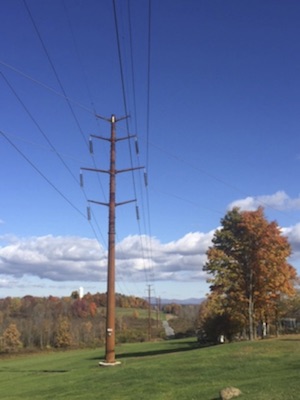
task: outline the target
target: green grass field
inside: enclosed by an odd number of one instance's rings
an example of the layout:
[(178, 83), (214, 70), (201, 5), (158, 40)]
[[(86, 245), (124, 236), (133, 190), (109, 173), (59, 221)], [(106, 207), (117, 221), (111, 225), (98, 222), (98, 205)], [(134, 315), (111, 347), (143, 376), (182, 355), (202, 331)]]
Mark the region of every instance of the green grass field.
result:
[(195, 340), (174, 340), (151, 343), (128, 344), (116, 347), (117, 359), (122, 362), (120, 366), (103, 368), (98, 366), (104, 355), (104, 349), (57, 352), (29, 355), (22, 355), (0, 358), (0, 400), (13, 399), (64, 399), (69, 400), (73, 399), (138, 400), (213, 400), (218, 398), (219, 390), (227, 386), (237, 386), (242, 392), (241, 399), (262, 400), (298, 400), (300, 396), (300, 335), (294, 335), (254, 342), (243, 342), (200, 348)]
[[(149, 311), (146, 309), (126, 308), (116, 307), (116, 316), (118, 317), (129, 316), (131, 317), (138, 314), (138, 318), (145, 319), (148, 321)], [(159, 320), (165, 320), (166, 318), (166, 314), (160, 311), (159, 316)], [(157, 316), (153, 309), (151, 314), (153, 319), (156, 319)], [(106, 307), (102, 309), (106, 312)]]

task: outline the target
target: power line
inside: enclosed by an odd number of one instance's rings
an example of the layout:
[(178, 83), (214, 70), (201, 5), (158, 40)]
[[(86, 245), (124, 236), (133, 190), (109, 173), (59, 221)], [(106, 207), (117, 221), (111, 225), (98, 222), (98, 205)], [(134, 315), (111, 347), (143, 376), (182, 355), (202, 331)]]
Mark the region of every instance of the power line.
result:
[(128, 115), (128, 111), (126, 95), (124, 75), (122, 57), (121, 52), (120, 37), (119, 32), (117, 15), (116, 6), (115, 0), (113, 0), (113, 1), (114, 23), (116, 35), (117, 45), (117, 49), (118, 55), (119, 65), (121, 80), (123, 103), (125, 114), (126, 115)]
[[(137, 122), (137, 117), (136, 96), (135, 73), (134, 62), (133, 49), (133, 45), (132, 26), (130, 0), (127, 1), (128, 17), (129, 34), (130, 50), (131, 69), (132, 81), (133, 100), (134, 114), (135, 129), (136, 135), (138, 131)], [(138, 222), (139, 234), (141, 242), (142, 255), (144, 266), (143, 270), (144, 270), (146, 282), (148, 282), (148, 277), (147, 270), (145, 264), (145, 258), (146, 258), (144, 249), (143, 240), (141, 233), (141, 229), (139, 219)], [(143, 192), (141, 189), (141, 195), (142, 211), (144, 215), (144, 205)], [(139, 154), (136, 150), (136, 155), (138, 159), (138, 165), (140, 165)], [(141, 174), (139, 174), (140, 182), (140, 187), (142, 187), (141, 181)], [(143, 218), (144, 224), (147, 219)]]
[[(154, 147), (160, 151), (164, 153), (175, 160), (184, 164), (197, 171), (226, 186), (230, 188), (234, 191), (242, 195), (247, 197), (251, 196), (251, 195), (238, 187), (232, 184), (201, 168), (184, 159), (183, 158), (172, 153), (152, 143), (149, 144)], [(264, 207), (268, 208), (281, 213), (286, 214), (284, 210), (281, 210), (262, 201), (263, 200), (256, 199), (258, 203), (259, 203)], [(180, 199), (180, 197), (169, 193), (167, 194), (170, 196), (176, 197)], [(220, 212), (215, 210), (209, 209), (214, 212), (218, 213)], [(182, 200), (186, 201), (188, 201), (182, 198), (181, 198)]]
[(34, 28), (46, 56), (54, 74), (62, 92), (63, 93), (71, 113), (76, 123), (82, 137), (88, 148), (88, 143), (86, 137), (85, 137), (82, 129), (69, 100), (61, 81), (59, 77), (56, 69), (52, 61), (49, 53), (40, 33), (36, 23), (30, 10), (27, 4), (26, 0), (23, 0), (24, 5), (27, 11)]
[[(52, 61), (50, 55), (44, 42), (30, 10), (26, 2), (26, 0), (22, 0), (28, 13), (35, 30), (36, 33), (39, 39), (46, 56), (54, 74), (62, 92), (66, 101), (70, 111), (74, 119), (80, 133), (85, 143), (87, 148), (89, 148), (89, 145), (87, 140), (84, 134), (78, 119), (75, 113), (70, 101), (69, 100), (65, 90), (59, 77), (56, 69), (53, 62)], [(101, 181), (99, 179), (99, 183), (103, 193), (104, 195), (104, 192)], [(96, 115), (97, 119), (98, 118), (106, 119), (99, 115)], [(94, 158), (92, 157), (95, 168), (96, 164)]]
[[(14, 88), (3, 73), (0, 70), (0, 73), (2, 77), (25, 111), (28, 115), (39, 131), (50, 146), (52, 150), (57, 156), (76, 183), (79, 184), (79, 180), (78, 180), (64, 160), (50, 140), (47, 135), (43, 130), (36, 120), (33, 115), (20, 97)], [(96, 221), (96, 224), (101, 235), (103, 238), (103, 235), (99, 226)], [(81, 188), (84, 196), (87, 201), (87, 196), (83, 188)], [(96, 237), (97, 239), (97, 234)]]
[(147, 111), (146, 132), (147, 137), (146, 140), (146, 144), (147, 142), (146, 149), (147, 149), (146, 154), (146, 167), (149, 172), (149, 147), (150, 125), (150, 89), (151, 67), (151, 37), (152, 17), (151, 0), (148, 0), (148, 53), (147, 74)]
[[(151, 1), (149, 0), (148, 7), (148, 28), (147, 51), (147, 81), (146, 88), (147, 86), (146, 101), (147, 105), (146, 110), (146, 132), (147, 138), (146, 142), (148, 143), (149, 139), (150, 103), (150, 87), (151, 53)], [(142, 209), (144, 217), (143, 219), (145, 226), (145, 231), (148, 230), (149, 234), (147, 237), (149, 242), (147, 247), (148, 251), (147, 257), (145, 254), (144, 249), (144, 244), (142, 238), (141, 241), (144, 263), (145, 263), (145, 258), (147, 258), (149, 262), (150, 270), (152, 269), (152, 274), (154, 275), (153, 271), (153, 267), (151, 267), (152, 252), (151, 241), (148, 236), (152, 237), (151, 236), (150, 209), (150, 205), (148, 193), (148, 180), (145, 174), (144, 178), (144, 182), (146, 187), (146, 197), (147, 201), (145, 207), (144, 202), (143, 191), (141, 190)], [(135, 78), (134, 59), (133, 54), (132, 31), (131, 14), (130, 1), (128, 0), (128, 14), (129, 34), (131, 57), (131, 68), (132, 78), (133, 98), (134, 103), (135, 125), (137, 131), (137, 118), (136, 103), (135, 82)], [(147, 144), (146, 155), (146, 171), (148, 168), (148, 146)], [(144, 265), (144, 269), (146, 277), (147, 283), (149, 279), (148, 275), (147, 270)], [(139, 174), (140, 180), (140, 185), (142, 188), (142, 183), (141, 174)], [(141, 238), (141, 231), (140, 224), (138, 221), (139, 227), (139, 233)], [(147, 212), (147, 218), (145, 214), (144, 208), (146, 208)], [(138, 160), (139, 158), (139, 154), (140, 153), (136, 152)], [(148, 220), (148, 229), (146, 226)]]
[[(28, 158), (13, 142), (9, 137), (10, 135), (0, 130), (0, 133), (8, 142), (26, 161), (51, 187), (73, 208), (74, 209), (86, 220), (87, 220), (86, 215), (70, 200), (56, 187), (54, 183), (51, 182), (49, 178), (47, 178), (45, 174)], [(99, 239), (98, 235), (91, 221), (88, 222), (90, 222), (90, 226), (96, 239), (100, 245), (101, 241)], [(104, 243), (105, 243), (105, 241), (103, 237), (103, 235), (98, 225), (96, 224)]]
[[(52, 60), (31, 12), (25, 0), (22, 0), (28, 13), (37, 35), (58, 83), (61, 90), (62, 94), (39, 81), (25, 74), (19, 70), (3, 62), (0, 62), (3, 65), (26, 78), (40, 85), (46, 89), (65, 99), (80, 131), (86, 144), (88, 145), (78, 120), (71, 105), (72, 100), (68, 97)], [(3, 78), (29, 116), (55, 153), (56, 154), (77, 183), (79, 183), (74, 175), (40, 126), (27, 107), (3, 73), (2, 74)], [(76, 45), (75, 36), (71, 26), (70, 19), (68, 19), (69, 25), (71, 32), (78, 59), (81, 66), (79, 51)], [(51, 184), (51, 181), (31, 162), (27, 156), (19, 150), (19, 151), (24, 157), (36, 170), (40, 172), (47, 182)], [(107, 119), (97, 115), (95, 110), (92, 111), (79, 103), (73, 102), (93, 114), (96, 118), (96, 120), (101, 119)], [(83, 72), (88, 93), (92, 104), (91, 95), (88, 85), (86, 81), (86, 77)], [(95, 217), (94, 220), (103, 239), (103, 235)], [(95, 237), (97, 238), (97, 234), (91, 222), (89, 222), (94, 232)], [(56, 188), (59, 193), (67, 200), (66, 196)], [(82, 190), (87, 201), (86, 193), (82, 187)], [(67, 11), (65, 6), (66, 16), (69, 17)], [(104, 194), (103, 188), (100, 181), (100, 185)], [(10, 141), (11, 145), (14, 142)], [(54, 184), (51, 185), (55, 188)], [(85, 216), (82, 212), (81, 215)], [(93, 210), (91, 210), (92, 214)]]
[(72, 171), (71, 171), (69, 167), (58, 152), (46, 134), (36, 120), (33, 115), (29, 110), (16, 91), (3, 73), (0, 70), (0, 73), (2, 77), (5, 81), (8, 86), (23, 108), (32, 121), (35, 125), (44, 138), (50, 146), (51, 148), (60, 160), (77, 184), (79, 183), (78, 178), (76, 178)]
[[(150, 126), (150, 89), (151, 67), (151, 48), (152, 26), (152, 15), (151, 0), (148, 0), (148, 38), (147, 43), (148, 41), (147, 51), (148, 49), (147, 56), (148, 57), (147, 64), (147, 100), (146, 123), (146, 162), (147, 174), (149, 170), (149, 148)], [(150, 203), (148, 184), (146, 186), (146, 201), (147, 217), (149, 233), (149, 237), (152, 238), (151, 220)], [(152, 242), (150, 238), (149, 243), (149, 250), (150, 248), (149, 260), (153, 260), (152, 246)], [(151, 269), (154, 275), (153, 265)]]
[[(67, 18), (69, 29), (70, 30), (73, 43), (76, 54), (82, 73), (87, 92), (89, 97), (94, 114), (96, 117), (96, 112), (93, 100), (92, 101), (92, 96), (89, 84), (88, 83), (85, 67), (84, 69), (83, 65), (82, 60), (78, 47), (74, 31), (66, 4), (65, 0), (62, 0), (62, 1), (64, 8), (65, 13)], [(97, 123), (98, 122), (99, 118), (96, 118)]]
[(25, 154), (14, 144), (2, 130), (0, 130), (1, 135), (5, 138), (14, 149), (24, 158), (39, 175), (57, 192), (66, 202), (82, 216), (86, 219), (86, 216), (60, 191), (45, 175)]
[[(34, 28), (37, 35), (50, 65), (62, 92), (66, 101), (70, 111), (74, 119), (80, 133), (88, 149), (89, 146), (88, 142), (84, 134), (78, 119), (71, 104), (57, 72), (57, 71), (51, 58), (46, 46), (40, 33), (38, 27), (28, 6), (26, 0), (23, 0), (24, 5), (27, 11)], [(99, 183), (103, 193), (104, 195), (104, 192), (102, 184), (100, 180), (99, 179)], [(92, 157), (95, 168), (96, 166), (95, 161), (93, 157)], [(101, 116), (97, 115), (95, 116), (98, 118), (102, 118)], [(100, 231), (101, 235), (103, 234)]]
[(1, 60), (0, 59), (0, 64), (21, 76), (25, 78), (42, 87), (52, 93), (70, 102), (84, 110), (89, 113), (95, 116), (95, 112), (93, 110), (82, 104), (61, 93), (42, 82), (36, 79), (20, 70), (13, 66)]
[[(148, 33), (147, 42), (147, 81), (146, 88), (147, 86), (146, 100), (146, 170), (148, 170), (149, 164), (149, 148), (150, 116), (150, 86), (151, 64), (151, 28), (152, 24), (151, 5), (151, 0), (148, 0), (148, 28), (147, 35)], [(152, 271), (153, 279), (154, 275), (153, 266), (151, 265), (152, 255), (152, 244), (150, 237), (152, 236), (151, 231), (150, 206), (149, 196), (148, 191), (148, 180), (144, 176), (146, 182), (144, 182), (146, 187), (146, 207), (147, 217), (145, 216), (144, 207), (145, 209), (143, 193), (141, 190), (142, 207), (144, 218), (143, 218), (145, 225), (145, 230), (149, 232), (147, 243), (147, 247), (148, 253), (146, 257), (144, 250), (144, 245), (141, 238), (143, 255), (144, 262), (145, 264), (145, 256), (149, 262), (148, 268)], [(133, 89), (134, 110), (135, 114), (135, 125), (137, 131), (137, 116), (136, 105), (135, 82), (135, 78), (134, 59), (133, 55), (132, 32), (131, 14), (130, 1), (128, 0), (128, 12), (129, 34), (130, 44), (132, 73)], [(145, 274), (147, 283), (149, 279), (148, 275), (147, 270), (144, 265)], [(141, 182), (142, 182), (141, 176), (139, 173), (140, 179), (140, 185), (142, 186)], [(141, 236), (140, 223), (139, 225), (139, 231)], [(148, 230), (146, 227), (146, 220), (148, 224)], [(137, 151), (137, 156), (139, 160), (139, 155)]]
[(187, 203), (194, 206), (198, 208), (204, 209), (219, 215), (223, 215), (225, 213), (208, 207), (202, 206), (201, 206), (195, 202), (177, 195), (175, 194), (169, 193), (165, 191), (160, 190), (156, 190), (152, 188), (152, 191), (155, 191), (163, 194), (167, 196), (172, 197)]
[[(119, 63), (123, 101), (125, 112), (127, 115), (128, 111), (126, 94), (125, 85), (124, 72), (123, 65), (121, 49), (119, 29), (118, 26), (118, 21), (115, 0), (113, 0), (114, 22), (115, 27), (117, 44), (117, 48)], [(131, 57), (132, 69), (131, 67), (132, 75), (133, 87), (134, 95), (133, 93), (135, 112), (135, 116), (136, 114), (135, 91), (135, 80), (133, 58), (132, 36), (131, 21), (131, 17), (129, 3), (128, 4), (128, 9), (129, 33), (131, 53)], [(132, 178), (134, 194), (137, 199), (136, 181), (135, 183), (134, 173), (132, 173)], [(131, 147), (129, 142), (129, 151), (130, 155), (131, 167), (133, 167), (133, 160)], [(137, 218), (139, 233), (140, 238), (141, 236), (141, 228), (139, 218)], [(129, 131), (128, 120), (126, 120), (126, 126), (127, 134), (129, 137)], [(147, 282), (148, 278), (146, 271), (145, 264), (144, 269)], [(143, 248), (143, 244), (141, 241), (142, 252), (144, 252)], [(137, 130), (137, 121), (135, 124)], [(136, 151), (137, 156), (138, 158), (138, 151)], [(136, 122), (136, 116), (135, 119)]]
[(133, 47), (132, 28), (131, 13), (130, 0), (127, 1), (128, 17), (129, 34), (130, 50), (131, 71), (132, 78), (132, 82), (133, 100), (134, 117), (135, 125), (135, 130), (136, 134), (138, 132), (137, 123), (137, 114), (136, 99), (135, 78), (134, 60), (133, 53)]

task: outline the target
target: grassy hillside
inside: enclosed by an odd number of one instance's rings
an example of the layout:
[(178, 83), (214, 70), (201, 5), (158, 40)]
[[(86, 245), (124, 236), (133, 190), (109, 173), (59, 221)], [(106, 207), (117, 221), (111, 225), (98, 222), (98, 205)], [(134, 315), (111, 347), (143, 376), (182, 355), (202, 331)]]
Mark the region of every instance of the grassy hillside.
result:
[(98, 362), (103, 359), (103, 350), (81, 350), (8, 357), (0, 359), (0, 383), (2, 400), (33, 399), (37, 400), (48, 399), (76, 399), (137, 400), (141, 399), (154, 400), (212, 400), (218, 398), (218, 390), (231, 385), (240, 388), (243, 393), (240, 399), (263, 400), (299, 400), (300, 392), (299, 370), (300, 366), (300, 334), (281, 338), (261, 341), (236, 343), (200, 348), (194, 340), (179, 340), (150, 343), (128, 344), (117, 347), (117, 359), (122, 362), (121, 366), (105, 368), (98, 366)]

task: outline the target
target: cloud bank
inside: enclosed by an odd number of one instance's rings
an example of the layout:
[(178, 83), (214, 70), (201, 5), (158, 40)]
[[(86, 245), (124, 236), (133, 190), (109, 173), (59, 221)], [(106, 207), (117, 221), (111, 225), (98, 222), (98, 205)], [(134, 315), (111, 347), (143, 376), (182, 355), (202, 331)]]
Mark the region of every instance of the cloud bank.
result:
[[(24, 238), (7, 235), (0, 237), (0, 288), (12, 287), (13, 283), (20, 283), (21, 278), (30, 277), (62, 284), (73, 282), (106, 282), (107, 274), (107, 250), (94, 239), (71, 236), (45, 236)], [(208, 276), (201, 270), (206, 261), (206, 251), (210, 245), (215, 230), (206, 233), (198, 232), (190, 232), (177, 240), (163, 243), (154, 237), (134, 235), (126, 237), (116, 245), (116, 274), (117, 280), (132, 282), (158, 281), (171, 283), (182, 282), (204, 282)], [(229, 210), (233, 207), (239, 207), (243, 210), (254, 210), (261, 205), (283, 210), (300, 209), (300, 198), (292, 199), (282, 190), (272, 195), (249, 197), (235, 201), (229, 205)], [(300, 222), (290, 227), (282, 227), (282, 232), (287, 238), (292, 248), (291, 263), (295, 266), (300, 265)]]
[[(4, 286), (8, 276), (17, 280), (27, 275), (58, 282), (73, 281), (91, 282), (96, 281), (106, 281), (107, 271), (107, 251), (94, 239), (75, 237), (67, 237), (47, 235), (47, 236), (25, 238), (13, 237), (4, 237), (0, 238), (4, 244), (0, 248), (0, 275), (6, 277), (0, 281), (0, 286)], [(210, 244), (214, 231), (205, 234), (199, 232), (189, 233), (178, 240), (164, 244), (155, 238), (144, 236), (129, 236), (116, 245), (116, 264), (117, 278), (126, 281), (144, 281), (148, 279), (153, 279), (157, 281), (192, 281), (196, 279), (206, 279), (202, 268), (206, 260), (205, 252)]]

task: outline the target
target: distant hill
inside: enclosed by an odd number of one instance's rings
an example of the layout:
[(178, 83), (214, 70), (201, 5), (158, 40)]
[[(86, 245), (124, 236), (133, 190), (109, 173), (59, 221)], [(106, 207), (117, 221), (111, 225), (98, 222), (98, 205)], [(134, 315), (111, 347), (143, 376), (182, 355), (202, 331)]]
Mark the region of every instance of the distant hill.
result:
[[(206, 299), (204, 298), (197, 298), (179, 299), (166, 299), (162, 298), (161, 300), (160, 298), (160, 303), (163, 305), (175, 303), (175, 304), (184, 305), (199, 305)], [(153, 304), (153, 299), (152, 302)]]

